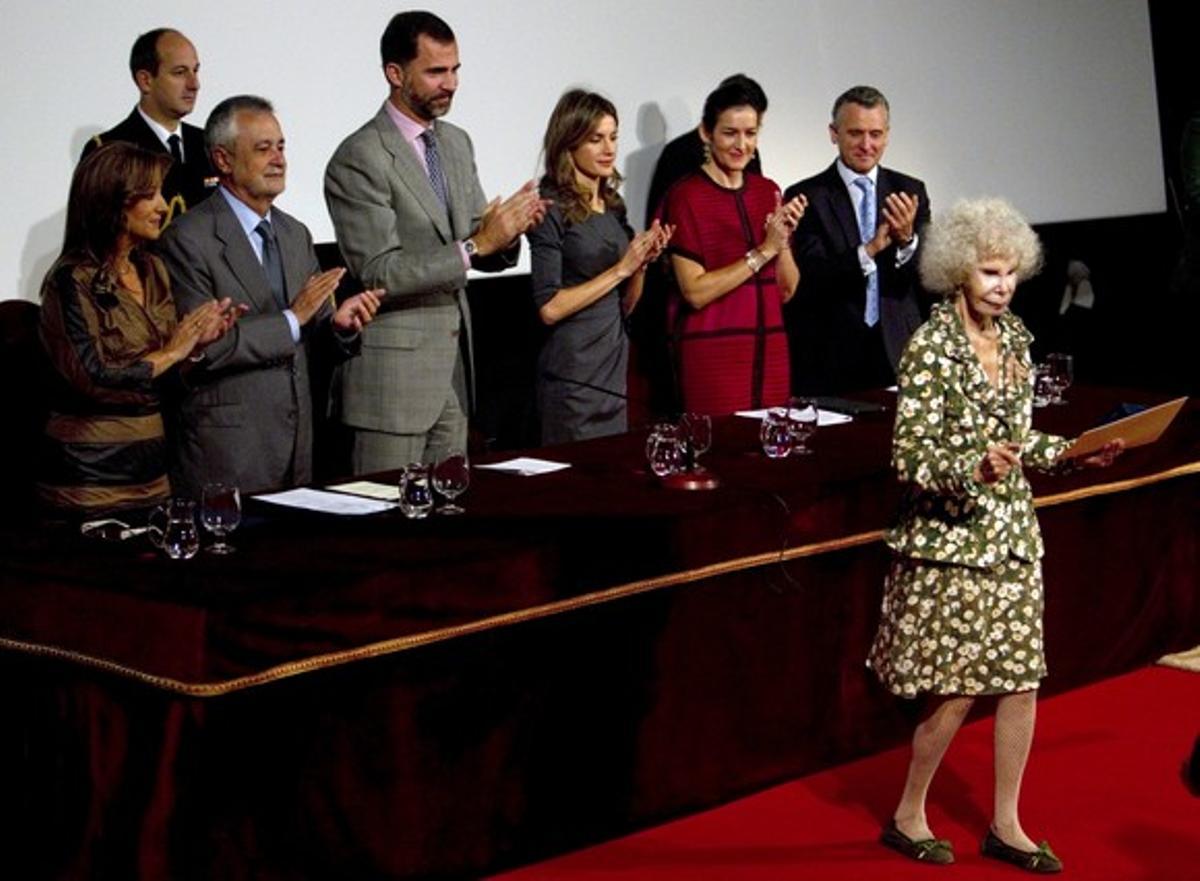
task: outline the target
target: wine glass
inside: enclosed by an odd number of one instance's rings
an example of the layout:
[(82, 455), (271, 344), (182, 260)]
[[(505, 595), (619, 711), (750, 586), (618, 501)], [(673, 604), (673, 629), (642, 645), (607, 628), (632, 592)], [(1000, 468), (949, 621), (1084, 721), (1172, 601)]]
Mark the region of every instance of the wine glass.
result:
[(464, 512), (464, 508), (455, 504), (453, 500), (468, 488), (470, 480), (469, 462), (465, 453), (454, 453), (436, 463), (433, 468), (432, 475), (434, 489), (447, 500), (445, 504), (437, 508), (437, 513), (445, 515), (456, 515)]
[(203, 527), (215, 536), (216, 542), (207, 548), (209, 552), (220, 555), (232, 553), (236, 548), (225, 542), (225, 536), (239, 525), (241, 517), (240, 490), (235, 486), (220, 482), (205, 483), (202, 489), (201, 512), (201, 519)]
[(790, 451), (790, 455), (807, 455), (813, 452), (805, 443), (817, 430), (819, 418), (819, 412), (816, 402), (810, 398), (794, 397), (789, 400), (787, 413), (790, 433), (792, 443)]
[(712, 447), (712, 423), (710, 415), (697, 413), (686, 413), (682, 418), (682, 425), (686, 433), (687, 442), (690, 448), (690, 464), (695, 472), (704, 470), (698, 463), (699, 457)]
[(1052, 380), (1053, 394), (1050, 403), (1056, 405), (1065, 405), (1064, 391), (1071, 386), (1073, 379), (1073, 358), (1070, 354), (1060, 353), (1051, 353), (1046, 356), (1046, 361)]
[(792, 444), (791, 426), (787, 408), (777, 407), (768, 410), (762, 421), (760, 428), (760, 439), (763, 451), (767, 457), (774, 459), (785, 458), (791, 450)]
[(433, 498), (430, 483), (430, 470), (428, 466), (417, 463), (410, 463), (402, 472), (399, 482), (399, 507), (407, 519), (425, 519), (433, 507)]

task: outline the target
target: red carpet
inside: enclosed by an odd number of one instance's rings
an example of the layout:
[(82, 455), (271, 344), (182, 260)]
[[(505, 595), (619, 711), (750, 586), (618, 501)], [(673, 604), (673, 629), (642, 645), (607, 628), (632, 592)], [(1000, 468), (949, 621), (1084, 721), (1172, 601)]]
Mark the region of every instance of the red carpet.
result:
[[(908, 879), (1015, 879), (1032, 875), (980, 857), (977, 845), (989, 822), (991, 802), (991, 721), (988, 717), (962, 729), (933, 785), (929, 808), (931, 827), (956, 845), (957, 864), (946, 868), (916, 864), (881, 847), (875, 840), (898, 795), (907, 761), (906, 750), (894, 750), (802, 779), (660, 827), (496, 877), (495, 881), (589, 881), (638, 879), (704, 881), (774, 881), (778, 879), (901, 881)], [(1047, 837), (1066, 866), (1062, 878), (1104, 881), (1193, 881), (1200, 878), (1200, 799), (1189, 794), (1180, 780), (1180, 767), (1200, 729), (1200, 675), (1162, 668), (1150, 668), (1043, 701), (1022, 799), (1022, 822), (1035, 841)]]

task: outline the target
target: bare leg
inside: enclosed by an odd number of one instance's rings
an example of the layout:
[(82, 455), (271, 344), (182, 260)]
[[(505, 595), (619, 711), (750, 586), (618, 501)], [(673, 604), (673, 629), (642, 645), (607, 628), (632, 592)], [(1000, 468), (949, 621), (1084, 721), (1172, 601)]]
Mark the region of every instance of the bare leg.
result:
[(972, 697), (952, 697), (938, 701), (918, 725), (913, 735), (912, 754), (902, 797), (894, 815), (897, 828), (911, 839), (921, 840), (933, 837), (927, 822), (925, 809), (926, 797), (933, 777), (948, 747), (961, 725), (973, 703)]
[(1025, 833), (1018, 818), (1018, 803), (1023, 774), (1030, 751), (1036, 719), (1036, 690), (1000, 696), (996, 710), (994, 736), (995, 785), (994, 798), (993, 829), (1003, 842), (1020, 850), (1033, 851), (1038, 847)]

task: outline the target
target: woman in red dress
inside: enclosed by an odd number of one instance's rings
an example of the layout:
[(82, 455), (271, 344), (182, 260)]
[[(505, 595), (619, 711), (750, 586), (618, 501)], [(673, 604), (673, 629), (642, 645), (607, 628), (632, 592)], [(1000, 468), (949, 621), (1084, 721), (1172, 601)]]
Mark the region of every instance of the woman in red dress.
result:
[(700, 132), (710, 156), (698, 172), (678, 182), (665, 197), (665, 221), (677, 225), (670, 253), (678, 290), (669, 311), (683, 409), (693, 412), (721, 414), (784, 403), (789, 395), (788, 348), (781, 307), (794, 294), (800, 275), (789, 246), (790, 237), (806, 207), (803, 195), (781, 205), (780, 188), (771, 180), (745, 170), (755, 153), (762, 114), (753, 95), (741, 82), (721, 86), (706, 99)]

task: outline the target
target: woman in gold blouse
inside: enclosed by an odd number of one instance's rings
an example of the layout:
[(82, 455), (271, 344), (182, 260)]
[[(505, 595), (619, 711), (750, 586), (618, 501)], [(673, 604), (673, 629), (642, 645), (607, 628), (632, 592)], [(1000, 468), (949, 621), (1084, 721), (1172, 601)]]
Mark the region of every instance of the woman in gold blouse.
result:
[(89, 513), (154, 505), (169, 496), (163, 421), (159, 407), (162, 375), (226, 331), (237, 317), (228, 300), (211, 303), (178, 320), (165, 267), (145, 246), (158, 238), (168, 210), (159, 189), (171, 159), (122, 142), (98, 148), (78, 165), (72, 180), (63, 249), (42, 284), (41, 339), (58, 379), (54, 385), (38, 482), (39, 498), (53, 509)]
[[(1018, 282), (1038, 271), (1043, 257), (1037, 235), (1007, 201), (987, 199), (960, 202), (929, 225), (919, 267), (925, 289), (946, 296), (911, 340), (901, 361), (892, 460), (906, 493), (897, 524), (886, 536), (894, 558), (885, 584), (882, 619), (867, 663), (891, 692), (903, 697), (929, 696), (915, 735), (904, 793), (881, 842), (914, 859), (934, 863), (954, 862), (950, 842), (934, 837), (927, 824), (924, 799), (941, 759), (976, 697), (996, 695), (994, 804), (991, 825), (982, 844), (983, 855), (1038, 873), (1059, 872), (1062, 864), (1046, 842), (1033, 843), (1018, 819), (1018, 793), (1033, 736), (1037, 688), (1043, 675), (1041, 539), (1024, 468), (1055, 468), (1072, 441), (1031, 429), (1033, 383), (1028, 330), (1008, 308)], [(1122, 447), (1118, 441), (1081, 464), (1108, 465)]]

